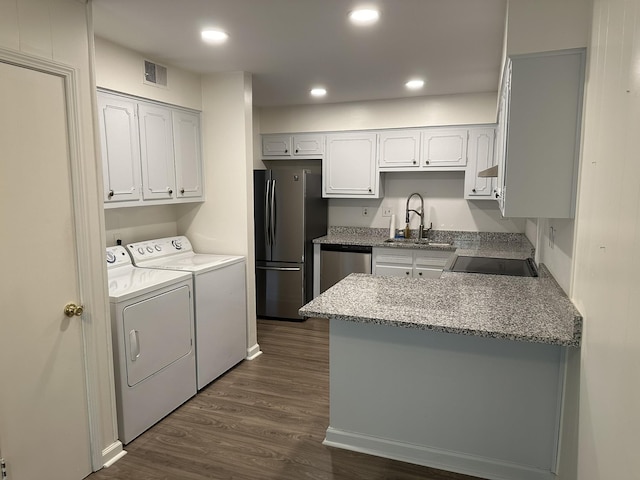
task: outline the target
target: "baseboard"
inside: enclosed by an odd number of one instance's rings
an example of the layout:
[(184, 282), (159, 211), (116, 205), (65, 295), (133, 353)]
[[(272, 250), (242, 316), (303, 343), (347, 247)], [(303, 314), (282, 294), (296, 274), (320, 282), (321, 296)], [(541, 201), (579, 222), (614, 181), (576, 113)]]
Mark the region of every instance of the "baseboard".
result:
[(556, 476), (552, 472), (500, 461), (494, 459), (468, 455), (411, 444), (344, 431), (328, 427), (323, 445), (344, 449), (377, 456), (452, 472), (484, 478), (488, 480), (556, 480)]
[(247, 349), (247, 353), (246, 360), (253, 360), (259, 356), (263, 353), (260, 349), (260, 347), (258, 343)]
[(110, 467), (112, 465), (128, 453), (123, 449), (123, 445), (120, 441), (116, 441), (102, 451), (102, 463), (104, 468)]

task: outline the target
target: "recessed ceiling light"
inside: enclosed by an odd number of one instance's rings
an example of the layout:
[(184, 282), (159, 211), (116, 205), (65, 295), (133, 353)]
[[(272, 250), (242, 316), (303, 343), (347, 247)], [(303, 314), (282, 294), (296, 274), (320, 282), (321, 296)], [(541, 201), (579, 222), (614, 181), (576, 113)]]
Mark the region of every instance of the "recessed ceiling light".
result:
[(379, 11), (374, 9), (358, 9), (350, 12), (349, 17), (352, 23), (359, 25), (370, 25), (378, 21), (379, 17)]
[(212, 29), (204, 30), (201, 33), (202, 40), (208, 43), (219, 44), (226, 42), (228, 38), (228, 34), (222, 30)]
[(326, 95), (327, 94), (327, 90), (324, 88), (320, 87), (316, 87), (312, 89), (311, 88), (310, 94), (315, 97), (322, 97)]
[(418, 79), (414, 79), (409, 81), (404, 85), (409, 89), (412, 90), (416, 90), (421, 89), (424, 85), (424, 80)]

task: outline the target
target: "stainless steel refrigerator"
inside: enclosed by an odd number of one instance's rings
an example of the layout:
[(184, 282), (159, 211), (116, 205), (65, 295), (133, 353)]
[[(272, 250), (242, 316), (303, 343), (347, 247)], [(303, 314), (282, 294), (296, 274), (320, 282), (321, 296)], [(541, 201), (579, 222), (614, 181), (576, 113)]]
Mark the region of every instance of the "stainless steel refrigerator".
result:
[(258, 317), (266, 317), (299, 320), (298, 309), (312, 299), (313, 285), (313, 239), (327, 234), (328, 201), (322, 198), (322, 186), (321, 175), (302, 168), (283, 168), (254, 171), (254, 203), (256, 270), (256, 304)]

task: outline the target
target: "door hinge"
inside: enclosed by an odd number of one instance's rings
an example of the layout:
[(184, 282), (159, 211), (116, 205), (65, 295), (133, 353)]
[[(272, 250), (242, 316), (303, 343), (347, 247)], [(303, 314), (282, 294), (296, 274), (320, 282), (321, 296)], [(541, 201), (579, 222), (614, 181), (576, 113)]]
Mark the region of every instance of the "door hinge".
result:
[(8, 476), (7, 478), (6, 464), (4, 459), (2, 458), (0, 458), (0, 479), (5, 480), (7, 480)]

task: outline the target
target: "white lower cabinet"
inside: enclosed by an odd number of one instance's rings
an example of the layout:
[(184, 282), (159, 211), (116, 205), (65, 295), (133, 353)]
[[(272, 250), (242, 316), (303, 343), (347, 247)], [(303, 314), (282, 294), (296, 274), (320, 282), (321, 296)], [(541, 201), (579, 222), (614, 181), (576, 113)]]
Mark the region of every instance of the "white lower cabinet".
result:
[(373, 275), (390, 276), (410, 278), (440, 278), (445, 265), (454, 252), (450, 251), (415, 249), (381, 248), (373, 248), (372, 252), (373, 256)]
[(102, 152), (105, 208), (191, 202), (204, 200), (199, 112), (174, 107), (167, 105), (103, 91), (98, 91), (99, 121)]

